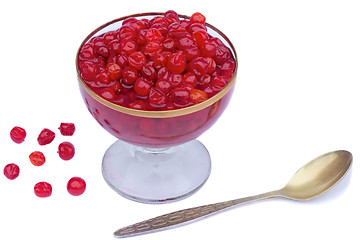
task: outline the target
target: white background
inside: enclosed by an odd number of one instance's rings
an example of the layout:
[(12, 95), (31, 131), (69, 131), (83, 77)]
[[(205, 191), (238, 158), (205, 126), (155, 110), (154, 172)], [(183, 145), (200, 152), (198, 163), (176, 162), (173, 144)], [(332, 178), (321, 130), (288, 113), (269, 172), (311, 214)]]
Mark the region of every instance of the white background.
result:
[[(225, 1), (184, 0), (180, 1), (91, 1), (24, 1), (1, 1), (0, 6), (0, 110), (0, 170), (9, 162), (16, 162), (22, 169), (19, 178), (11, 182), (0, 174), (0, 239), (8, 240), (29, 239), (114, 239), (112, 235), (117, 228), (175, 210), (261, 193), (282, 187), (298, 168), (310, 160), (329, 151), (343, 149), (351, 151), (354, 157), (352, 170), (339, 185), (318, 199), (301, 203), (278, 199), (250, 204), (187, 226), (134, 239), (232, 239), (359, 239), (359, 208), (360, 170), (358, 162), (360, 155), (360, 84), (360, 1), (325, 1), (314, 0), (292, 1)], [(107, 186), (101, 175), (101, 160), (105, 151), (116, 139), (100, 127), (87, 111), (78, 90), (75, 66), (75, 54), (82, 40), (91, 31), (103, 23), (122, 16), (140, 12), (165, 11), (171, 9), (187, 16), (199, 10), (207, 17), (207, 21), (222, 30), (232, 40), (238, 53), (239, 67), (236, 89), (229, 107), (215, 125), (199, 138), (211, 153), (213, 168), (209, 180), (201, 190), (189, 198), (175, 203), (160, 205), (141, 204), (124, 199)], [(69, 195), (66, 190), (66, 181), (74, 176), (84, 177), (88, 186), (86, 191), (80, 198)], [(76, 147), (75, 158), (67, 162), (60, 160), (56, 152), (58, 143), (70, 140)], [(37, 181), (47, 181), (53, 185), (53, 195), (46, 199), (37, 198), (32, 191)], [(36, 140), (38, 134), (45, 126), (55, 131), (57, 136), (51, 145), (39, 146)], [(28, 133), (26, 141), (19, 145), (12, 142), (8, 134), (15, 124), (24, 127)], [(29, 162), (28, 156), (34, 150), (42, 150), (48, 159), (44, 166), (36, 167)], [(57, 129), (61, 122), (75, 122), (77, 129), (73, 137), (62, 137)]]

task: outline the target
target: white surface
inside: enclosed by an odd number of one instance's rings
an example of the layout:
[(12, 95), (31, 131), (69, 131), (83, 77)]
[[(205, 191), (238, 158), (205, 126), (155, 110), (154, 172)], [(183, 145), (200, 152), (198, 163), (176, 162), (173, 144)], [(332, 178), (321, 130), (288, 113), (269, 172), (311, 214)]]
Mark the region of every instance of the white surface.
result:
[[(1, 150), (0, 169), (10, 162), (16, 162), (21, 168), (20, 178), (10, 181), (0, 174), (0, 239), (8, 240), (29, 239), (114, 239), (112, 234), (117, 228), (174, 210), (256, 194), (282, 187), (297, 169), (310, 160), (328, 151), (346, 149), (353, 153), (354, 161), (351, 173), (332, 191), (313, 201), (301, 203), (275, 199), (244, 206), (191, 225), (133, 239), (221, 239), (346, 239), (359, 239), (360, 234), (358, 226), (360, 177), (359, 173), (360, 141), (359, 87), (360, 73), (360, 7), (358, 1), (284, 1), (236, 1), (196, 1), (30, 1), (1, 1), (0, 6), (0, 23), (1, 29), (0, 46), (1, 85), (0, 146)], [(75, 69), (75, 54), (83, 38), (100, 24), (121, 16), (141, 12), (169, 10), (189, 15), (196, 11), (202, 12), (210, 23), (223, 30), (234, 43), (239, 57), (239, 73), (235, 94), (227, 110), (215, 126), (199, 138), (207, 147), (212, 157), (213, 169), (209, 180), (199, 192), (186, 200), (166, 205), (146, 205), (127, 200), (119, 196), (106, 185), (100, 171), (102, 154), (116, 140), (103, 130), (89, 114), (79, 94)], [(61, 122), (75, 122), (77, 129), (74, 137), (64, 137), (59, 134), (51, 145), (40, 147), (36, 141), (37, 134), (45, 127), (56, 130)], [(83, 177), (89, 186), (81, 197), (70, 196), (66, 190), (66, 181), (74, 176)], [(66, 163), (56, 155), (57, 145), (67, 139), (76, 146), (76, 157)], [(43, 179), (53, 185), (53, 195), (46, 199), (39, 199), (33, 193), (33, 185)], [(26, 141), (19, 146), (10, 140), (9, 132), (15, 124), (24, 127), (28, 133)], [(33, 150), (42, 150), (48, 158), (43, 167), (33, 167), (27, 157)]]

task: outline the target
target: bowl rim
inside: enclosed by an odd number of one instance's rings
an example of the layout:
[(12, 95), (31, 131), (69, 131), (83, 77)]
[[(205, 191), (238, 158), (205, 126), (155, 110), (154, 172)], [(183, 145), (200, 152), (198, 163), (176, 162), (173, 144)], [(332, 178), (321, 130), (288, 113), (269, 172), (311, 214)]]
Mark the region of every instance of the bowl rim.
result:
[[(227, 94), (231, 90), (235, 83), (237, 74), (238, 65), (238, 61), (237, 54), (235, 48), (233, 44), (227, 36), (217, 28), (207, 22), (204, 24), (209, 28), (210, 28), (222, 37), (227, 43), (230, 47), (233, 53), (235, 60), (235, 69), (232, 77), (226, 86), (219, 92), (210, 98), (200, 103), (195, 104), (191, 106), (186, 107), (172, 110), (163, 110), (159, 111), (153, 110), (142, 110), (134, 109), (122, 106), (111, 102), (101, 97), (92, 90), (85, 82), (81, 77), (79, 69), (78, 62), (79, 53), (83, 45), (89, 41), (93, 36), (101, 30), (110, 25), (123, 20), (134, 17), (157, 16), (162, 16), (166, 13), (162, 12), (146, 12), (144, 13), (138, 13), (129, 15), (114, 19), (98, 27), (89, 34), (81, 43), (77, 51), (76, 56), (76, 69), (79, 83), (84, 90), (95, 100), (105, 106), (119, 112), (130, 115), (134, 116), (150, 118), (165, 118), (181, 116), (189, 114), (200, 111), (212, 105), (217, 102)], [(186, 15), (178, 14), (179, 17), (185, 19), (190, 19), (190, 17)]]

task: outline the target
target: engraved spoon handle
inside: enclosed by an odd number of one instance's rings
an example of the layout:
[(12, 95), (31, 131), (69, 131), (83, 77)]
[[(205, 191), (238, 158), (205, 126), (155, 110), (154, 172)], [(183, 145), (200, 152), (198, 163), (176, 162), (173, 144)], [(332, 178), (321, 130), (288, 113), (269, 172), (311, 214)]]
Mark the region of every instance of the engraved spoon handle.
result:
[(224, 210), (237, 205), (259, 200), (280, 196), (280, 190), (266, 193), (248, 197), (227, 201), (211, 204), (201, 206), (177, 211), (163, 215), (140, 222), (120, 229), (115, 232), (114, 236), (118, 238), (122, 238), (134, 236), (168, 229), (172, 227), (180, 226), (205, 217)]

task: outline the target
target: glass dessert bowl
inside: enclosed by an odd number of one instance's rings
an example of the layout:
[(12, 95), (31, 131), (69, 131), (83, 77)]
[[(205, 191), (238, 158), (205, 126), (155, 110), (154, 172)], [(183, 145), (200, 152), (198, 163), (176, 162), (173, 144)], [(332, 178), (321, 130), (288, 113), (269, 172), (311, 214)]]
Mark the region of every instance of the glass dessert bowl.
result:
[[(199, 52), (192, 55), (192, 51), (184, 48), (180, 53), (184, 54), (188, 68), (177, 71), (175, 67), (169, 65), (171, 53), (166, 56), (165, 67), (160, 65), (165, 63), (162, 58), (154, 60), (159, 51), (153, 55), (153, 47), (149, 51), (146, 43), (144, 47), (137, 47), (137, 51), (123, 53), (130, 50), (125, 46), (118, 51), (119, 55), (111, 61), (111, 51), (116, 51), (116, 46), (111, 42), (119, 32), (121, 27), (130, 23), (139, 26), (139, 20), (146, 24), (157, 22), (158, 29), (162, 28), (160, 21), (169, 18), (168, 25), (181, 20), (172, 33), (165, 33), (163, 29), (146, 35), (151, 40), (157, 37), (158, 32), (176, 37), (182, 34), (180, 30), (199, 20), (182, 15), (177, 15), (178, 19), (172, 19), (174, 11), (169, 11), (165, 13), (146, 13), (136, 14), (116, 19), (101, 26), (88, 35), (81, 44), (78, 51), (76, 61), (78, 80), (81, 94), (90, 113), (102, 127), (119, 140), (110, 146), (103, 157), (102, 168), (103, 177), (110, 187), (123, 196), (132, 200), (145, 203), (160, 203), (169, 202), (185, 198), (198, 190), (208, 179), (211, 169), (211, 160), (207, 149), (196, 138), (212, 126), (224, 111), (230, 100), (236, 79), (237, 65), (237, 56), (232, 43), (221, 31), (208, 23), (204, 23), (207, 32), (216, 48), (221, 47), (216, 54), (220, 56), (216, 60), (215, 53), (211, 54), (216, 61), (213, 71), (206, 67), (205, 79), (200, 79), (201, 63), (192, 63), (199, 56)], [(116, 81), (108, 80), (99, 87), (95, 80), (90, 80), (87, 70), (102, 61), (103, 68), (109, 71), (114, 69), (112, 63), (116, 61), (116, 68), (121, 68), (122, 72)], [(141, 56), (140, 49), (145, 52), (144, 57), (149, 60), (151, 68), (144, 69), (144, 64), (139, 67), (133, 82), (130, 81), (127, 71), (130, 67), (137, 68), (137, 62), (130, 62), (129, 55), (134, 52)], [(139, 78), (143, 81), (143, 76), (150, 77), (154, 70), (157, 78), (144, 81), (152, 83), (150, 89), (144, 89), (142, 82), (133, 92)], [(166, 78), (165, 83), (172, 85), (181, 83), (180, 88), (172, 86), (170, 90), (165, 90), (164, 84), (155, 83), (160, 79), (160, 74), (162, 79)], [(98, 50), (104, 43), (98, 44), (99, 40), (108, 41), (109, 52)], [(165, 52), (175, 52), (174, 47), (165, 42), (163, 36), (162, 48), (170, 48)], [(163, 70), (167, 68), (174, 68), (175, 73), (164, 76)], [(185, 78), (186, 71), (194, 71), (196, 75), (189, 79)], [(180, 48), (189, 43), (189, 41), (175, 40)], [(140, 42), (139, 33), (135, 39), (130, 36), (132, 42)], [(132, 33), (125, 33), (117, 38), (127, 38)], [(234, 64), (228, 64), (223, 58), (225, 56)], [(191, 79), (195, 79), (196, 83), (191, 87)], [(200, 25), (195, 24), (193, 34)], [(96, 70), (97, 77), (101, 74), (101, 70)], [(200, 86), (201, 90), (196, 90), (196, 86)], [(190, 68), (191, 63), (197, 67)], [(124, 64), (124, 57), (128, 61)], [(143, 89), (147, 94), (142, 94)], [(220, 76), (222, 72), (225, 76)]]

